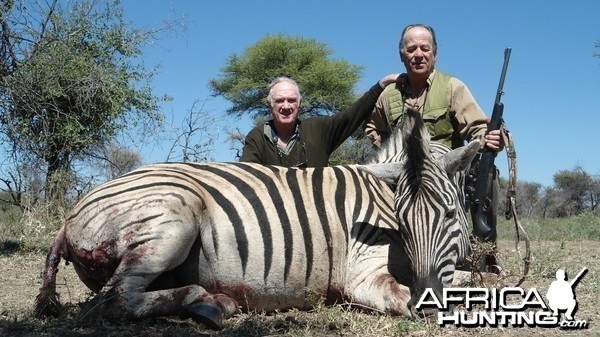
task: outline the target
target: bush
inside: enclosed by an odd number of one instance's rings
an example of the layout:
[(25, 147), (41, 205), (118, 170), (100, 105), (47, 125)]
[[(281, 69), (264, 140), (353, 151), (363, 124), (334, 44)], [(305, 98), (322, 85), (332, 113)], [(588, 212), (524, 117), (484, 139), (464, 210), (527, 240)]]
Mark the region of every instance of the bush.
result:
[[(55, 235), (63, 224), (66, 212), (62, 209), (57, 210), (56, 206), (47, 203), (30, 209), (29, 211), (23, 212), (16, 206), (9, 206), (0, 208), (0, 247), (18, 247), (18, 250), (25, 251), (46, 250), (51, 243)], [(1, 254), (6, 249), (2, 249)]]

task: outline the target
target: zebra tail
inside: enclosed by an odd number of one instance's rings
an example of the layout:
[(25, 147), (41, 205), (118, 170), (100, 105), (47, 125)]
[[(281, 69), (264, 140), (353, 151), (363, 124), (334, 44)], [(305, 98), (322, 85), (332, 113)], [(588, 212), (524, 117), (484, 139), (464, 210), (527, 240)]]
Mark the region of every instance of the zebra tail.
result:
[(59, 295), (56, 291), (56, 276), (59, 270), (58, 266), (60, 262), (62, 253), (64, 253), (64, 249), (66, 242), (66, 235), (65, 226), (63, 226), (57, 235), (48, 253), (46, 258), (44, 270), (42, 274), (43, 284), (38, 295), (36, 296), (34, 312), (35, 316), (39, 318), (50, 316), (57, 317), (63, 310), (61, 303), (60, 305)]

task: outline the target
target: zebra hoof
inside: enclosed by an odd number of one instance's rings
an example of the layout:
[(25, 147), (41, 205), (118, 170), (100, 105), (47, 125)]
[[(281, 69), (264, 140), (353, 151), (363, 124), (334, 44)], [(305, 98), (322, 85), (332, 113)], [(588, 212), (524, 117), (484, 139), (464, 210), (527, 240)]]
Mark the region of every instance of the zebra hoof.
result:
[(195, 321), (201, 323), (214, 330), (223, 330), (223, 313), (221, 308), (217, 305), (209, 303), (203, 302), (197, 302), (191, 304), (185, 308), (187, 312), (181, 317), (185, 319), (191, 318)]

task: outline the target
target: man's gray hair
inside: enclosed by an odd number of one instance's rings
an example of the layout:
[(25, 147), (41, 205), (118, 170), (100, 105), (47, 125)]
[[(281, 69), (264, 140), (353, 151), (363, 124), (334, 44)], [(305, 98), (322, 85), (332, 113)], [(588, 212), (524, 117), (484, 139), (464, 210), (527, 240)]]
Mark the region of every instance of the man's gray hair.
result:
[(424, 28), (429, 31), (432, 37), (432, 51), (434, 55), (437, 55), (437, 42), (435, 32), (433, 28), (427, 25), (421, 24), (415, 24), (411, 25), (408, 25), (403, 29), (399, 43), (399, 51), (402, 58), (405, 51), (404, 44), (404, 38), (407, 32), (411, 29), (416, 27), (420, 27)]
[(301, 95), (299, 86), (297, 82), (291, 78), (285, 76), (281, 76), (272, 80), (268, 86), (269, 94), (268, 92), (267, 100), (270, 106), (272, 106), (272, 90), (275, 85), (282, 82), (287, 82), (293, 84), (297, 89), (299, 97), (298, 98), (300, 102), (302, 99), (302, 95)]

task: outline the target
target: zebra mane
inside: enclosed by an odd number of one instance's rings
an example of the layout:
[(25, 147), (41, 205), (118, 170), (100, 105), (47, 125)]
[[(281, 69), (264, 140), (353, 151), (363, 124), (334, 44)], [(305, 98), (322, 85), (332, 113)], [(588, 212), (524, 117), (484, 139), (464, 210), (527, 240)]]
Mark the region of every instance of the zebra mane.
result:
[(414, 175), (414, 179), (411, 180), (412, 186), (416, 187), (421, 186), (422, 174), (426, 160), (430, 158), (430, 149), (429, 147), (430, 137), (420, 113), (412, 109), (407, 109), (404, 116), (402, 124), (400, 128), (404, 146), (405, 162), (405, 168), (409, 175)]
[(365, 157), (366, 158), (364, 162), (369, 164), (378, 163), (396, 162), (399, 161), (403, 151), (403, 133), (401, 128), (395, 128), (387, 138), (384, 138), (380, 148), (376, 148), (372, 147)]
[(411, 158), (427, 157), (430, 150), (429, 145), (430, 136), (420, 113), (412, 109), (407, 109), (399, 127), (395, 128), (387, 137), (385, 137), (380, 148), (371, 148), (371, 151), (367, 153), (365, 163), (377, 163), (398, 162), (408, 154), (405, 148), (419, 151), (416, 153), (412, 153)]
[[(430, 135), (420, 113), (412, 109), (407, 109), (400, 125), (383, 141), (382, 146), (378, 149), (374, 149), (367, 157), (366, 164), (402, 163), (403, 179), (403, 184), (413, 196), (419, 191), (422, 184), (422, 177), (427, 162), (450, 150), (444, 145), (437, 143), (430, 143)], [(401, 183), (397, 179), (395, 183)], [(396, 179), (400, 178), (396, 175)]]
[(430, 136), (424, 124), (421, 114), (413, 109), (407, 109), (400, 125), (391, 132), (388, 136), (384, 138), (380, 149), (373, 148), (367, 153), (365, 163), (373, 164), (374, 163), (381, 163), (398, 162), (409, 154), (405, 150), (405, 148), (419, 151), (416, 153), (412, 153), (410, 158), (417, 158), (425, 156), (429, 153), (429, 142)]

